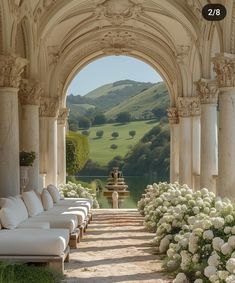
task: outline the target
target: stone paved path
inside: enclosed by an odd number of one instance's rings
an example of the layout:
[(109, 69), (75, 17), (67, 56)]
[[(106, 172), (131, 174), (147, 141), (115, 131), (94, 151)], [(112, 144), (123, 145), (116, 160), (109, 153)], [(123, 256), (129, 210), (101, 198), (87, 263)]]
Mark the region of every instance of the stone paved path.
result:
[(136, 210), (115, 210), (101, 209), (93, 211), (93, 220), (90, 225), (85, 236), (80, 244), (78, 250), (71, 250), (70, 263), (65, 263), (66, 275), (65, 282), (72, 283), (106, 283), (117, 282), (134, 283), (138, 282), (147, 283), (169, 283), (173, 281), (168, 279), (161, 271), (161, 262), (158, 256), (153, 254), (153, 249), (150, 244), (153, 234), (144, 231), (142, 224), (143, 219)]

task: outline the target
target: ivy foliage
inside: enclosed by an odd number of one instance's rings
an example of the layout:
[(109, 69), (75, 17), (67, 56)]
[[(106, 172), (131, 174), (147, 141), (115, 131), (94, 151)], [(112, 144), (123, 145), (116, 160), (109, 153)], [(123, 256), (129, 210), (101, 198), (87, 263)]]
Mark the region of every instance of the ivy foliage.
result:
[(89, 156), (89, 146), (88, 137), (84, 135), (77, 133), (70, 132), (67, 134), (66, 141), (66, 160), (67, 172), (69, 175), (73, 175), (79, 172), (85, 165), (88, 160)]

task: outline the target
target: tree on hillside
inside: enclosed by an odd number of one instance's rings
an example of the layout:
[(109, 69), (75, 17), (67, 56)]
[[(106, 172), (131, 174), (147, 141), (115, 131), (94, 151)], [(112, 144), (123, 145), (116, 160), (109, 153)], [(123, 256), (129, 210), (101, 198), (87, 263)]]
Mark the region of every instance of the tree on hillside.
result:
[(94, 116), (93, 125), (101, 125), (106, 123), (106, 116), (102, 113), (98, 113)]
[(126, 112), (120, 112), (118, 115), (117, 113), (116, 122), (121, 123), (126, 123), (131, 121), (131, 114), (129, 112), (125, 111)]
[(115, 139), (118, 137), (119, 137), (119, 133), (117, 132), (112, 132), (111, 136)]
[(89, 129), (91, 125), (91, 123), (90, 119), (84, 116), (80, 116), (78, 120), (79, 128), (85, 129)]
[(165, 109), (157, 107), (156, 107), (152, 109), (152, 113), (154, 114), (155, 118), (157, 118), (159, 121), (162, 117), (166, 116), (166, 112)]
[(114, 150), (118, 148), (119, 147), (115, 144), (111, 144), (113, 145), (110, 145), (110, 148)]
[(136, 131), (135, 130), (131, 130), (130, 132), (129, 130), (129, 137), (130, 135), (133, 139), (136, 134)]
[(108, 167), (108, 171), (111, 171), (113, 167), (119, 167), (119, 169), (123, 169), (122, 168), (124, 164), (124, 162), (123, 157), (122, 157), (118, 155), (116, 156), (110, 161), (109, 162), (107, 166)]
[(82, 133), (82, 135), (89, 136), (90, 135), (90, 131), (86, 130), (84, 130), (80, 133)]
[(103, 130), (99, 130), (96, 132), (96, 136), (99, 138), (102, 138), (104, 133), (104, 131)]

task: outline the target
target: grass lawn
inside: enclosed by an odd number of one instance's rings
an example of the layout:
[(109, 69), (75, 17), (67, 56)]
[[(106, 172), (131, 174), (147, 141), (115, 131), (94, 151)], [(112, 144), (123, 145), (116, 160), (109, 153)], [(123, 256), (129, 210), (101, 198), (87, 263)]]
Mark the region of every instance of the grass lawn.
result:
[[(117, 155), (124, 156), (127, 152), (131, 146), (135, 145), (143, 136), (147, 132), (153, 127), (159, 123), (154, 120), (148, 121), (138, 121), (132, 122), (125, 124), (107, 124), (100, 126), (92, 127), (89, 129), (90, 133), (89, 137), (90, 145), (90, 159), (98, 162), (103, 165), (106, 165), (111, 159)], [(104, 134), (102, 138), (98, 139), (96, 136), (96, 132), (99, 130), (103, 130)], [(132, 139), (129, 135), (129, 130), (136, 130), (136, 136)], [(116, 130), (119, 134), (119, 138), (113, 139), (111, 135)], [(114, 150), (109, 147), (113, 144), (117, 144), (118, 148)]]

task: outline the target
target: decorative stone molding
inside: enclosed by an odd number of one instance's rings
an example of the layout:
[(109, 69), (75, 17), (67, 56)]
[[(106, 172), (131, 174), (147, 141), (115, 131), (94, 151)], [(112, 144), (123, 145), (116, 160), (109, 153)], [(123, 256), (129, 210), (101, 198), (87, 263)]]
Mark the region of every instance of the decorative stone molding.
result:
[(21, 104), (26, 105), (40, 105), (40, 98), (42, 94), (43, 91), (39, 83), (32, 80), (27, 80), (25, 79), (21, 81), (19, 92), (19, 96)]
[[(129, 0), (106, 0), (99, 4), (98, 4), (96, 8), (95, 13), (96, 18), (102, 21), (102, 20), (106, 20), (110, 22), (111, 24), (115, 26), (119, 26), (126, 22), (127, 20), (135, 18), (140, 16), (142, 9), (141, 5), (139, 2), (138, 4), (133, 1)], [(100, 27), (102, 27), (102, 24), (100, 24)]]
[(99, 41), (102, 47), (105, 54), (113, 54), (113, 53), (117, 55), (122, 54), (127, 54), (132, 50), (136, 43), (135, 37), (132, 33), (125, 31), (111, 31), (107, 33), (106, 33), (100, 41)]
[(179, 122), (178, 110), (177, 107), (171, 107), (167, 109), (167, 113), (170, 124), (178, 124)]
[(203, 78), (196, 82), (195, 83), (198, 94), (200, 98), (201, 104), (217, 104), (218, 100), (218, 96), (219, 90), (217, 81), (213, 80), (210, 80), (204, 79)]
[(63, 108), (59, 110), (59, 116), (58, 114), (57, 124), (60, 125), (64, 125), (65, 127), (67, 120), (67, 119), (69, 115), (70, 109), (66, 108)]
[(42, 96), (40, 100), (40, 104), (39, 113), (40, 117), (57, 117), (58, 115), (59, 102), (57, 97), (54, 97)]
[(28, 62), (26, 59), (12, 55), (0, 55), (0, 87), (9, 87), (18, 88), (20, 83), (21, 77), (21, 75), (23, 71), (25, 66)]
[(34, 21), (37, 22), (39, 21), (45, 11), (47, 11), (55, 4), (57, 0), (40, 0), (34, 13)]
[(214, 64), (214, 71), (215, 71), (217, 75), (217, 80), (220, 88), (221, 87), (235, 87), (235, 54), (221, 53), (220, 54), (216, 54), (218, 55), (212, 59), (212, 60)]
[(179, 117), (185, 117), (196, 116), (200, 115), (200, 98), (197, 96), (193, 96), (195, 97), (178, 97), (177, 105), (179, 113)]

